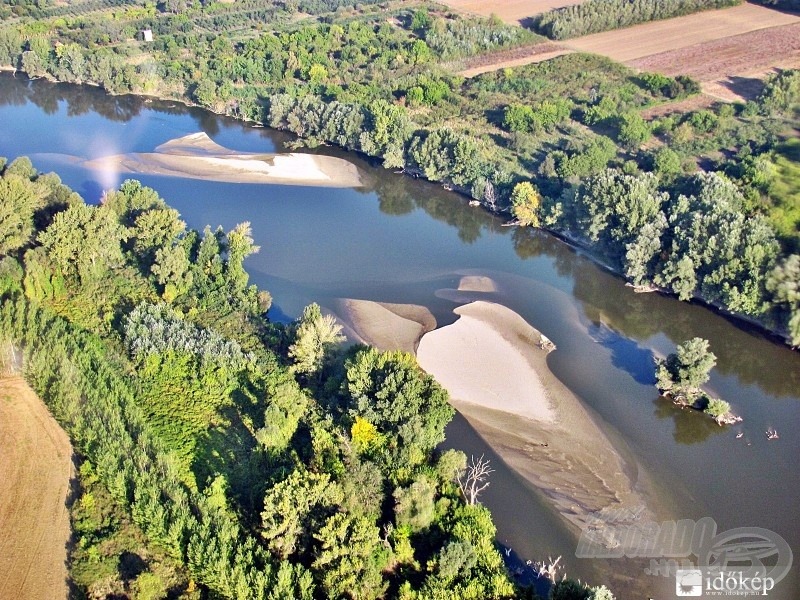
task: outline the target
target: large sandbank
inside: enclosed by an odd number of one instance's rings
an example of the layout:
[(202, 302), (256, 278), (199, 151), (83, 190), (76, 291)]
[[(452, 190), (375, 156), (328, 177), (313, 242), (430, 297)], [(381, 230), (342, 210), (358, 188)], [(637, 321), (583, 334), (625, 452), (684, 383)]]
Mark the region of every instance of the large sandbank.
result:
[[(499, 303), (486, 300), (499, 297), (496, 283), (487, 277), (463, 277), (457, 290), (439, 290), (435, 295), (464, 303), (453, 311), (459, 318), (453, 323), (423, 334), (417, 345), (417, 357), (421, 367), (432, 375), (448, 390), (452, 403), (507, 464), (542, 492), (566, 520), (579, 528), (588, 524), (590, 514), (605, 509), (646, 507), (645, 492), (651, 486), (634, 462), (625, 460), (586, 406), (550, 370), (546, 360), (551, 349), (543, 335), (515, 312)], [(385, 349), (395, 349), (396, 327), (399, 323), (407, 329), (406, 339), (424, 329), (419, 322), (415, 327), (398, 321), (388, 313), (370, 309), (348, 311), (346, 322), (361, 333), (362, 339)], [(409, 350), (406, 342), (401, 349)]]
[(541, 336), (514, 312), (498, 304), (477, 301), (458, 308), (454, 312), (460, 316), (457, 322), (427, 334), (421, 339), (417, 352), (418, 363), (446, 388), (453, 399), (463, 404), (501, 411), (536, 421), (554, 422), (555, 415), (546, 391), (537, 373), (531, 366), (531, 355)]
[(139, 174), (150, 174), (235, 183), (258, 183), (300, 185), (332, 187), (360, 187), (362, 183), (358, 169), (353, 163), (337, 157), (297, 153), (273, 154), (238, 152), (222, 147), (211, 140), (203, 131), (169, 141), (157, 147), (154, 152), (111, 155), (79, 162), (86, 168), (103, 172)]

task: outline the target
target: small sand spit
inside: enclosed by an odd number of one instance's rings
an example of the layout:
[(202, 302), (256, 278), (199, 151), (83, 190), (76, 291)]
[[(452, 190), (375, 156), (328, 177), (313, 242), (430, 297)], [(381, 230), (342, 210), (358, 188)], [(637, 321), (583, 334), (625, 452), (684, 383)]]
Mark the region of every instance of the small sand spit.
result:
[(353, 299), (339, 299), (333, 310), (344, 327), (345, 333), (350, 340), (371, 345), (381, 350), (402, 350), (406, 352), (414, 353), (422, 336), (436, 327), (436, 320), (427, 308), (417, 305), (384, 303)]

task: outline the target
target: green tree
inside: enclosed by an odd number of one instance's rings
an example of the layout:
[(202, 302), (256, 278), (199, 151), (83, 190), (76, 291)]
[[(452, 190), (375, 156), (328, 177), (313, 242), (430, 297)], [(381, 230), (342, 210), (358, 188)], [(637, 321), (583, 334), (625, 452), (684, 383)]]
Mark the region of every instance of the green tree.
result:
[(157, 251), (169, 246), (185, 229), (185, 223), (180, 220), (178, 210), (166, 208), (153, 208), (142, 212), (135, 218), (134, 226), (130, 229), (130, 233), (134, 251), (140, 264), (147, 270), (153, 265)]
[(389, 554), (379, 536), (379, 529), (365, 517), (349, 515), (345, 513), (337, 513), (329, 518), (322, 529), (315, 535), (318, 545), (314, 562), (312, 568), (329, 598), (349, 597), (355, 600), (371, 600), (382, 596), (388, 585), (383, 581), (382, 572), (388, 562)]
[(314, 527), (314, 520), (323, 519), (332, 508), (342, 502), (341, 488), (331, 480), (327, 473), (318, 474), (302, 469), (296, 469), (285, 479), (279, 482), (268, 490), (264, 498), (264, 508), (261, 514), (262, 522), (261, 534), (266, 539), (269, 549), (279, 557), (286, 558), (307, 544), (311, 531)]
[(185, 249), (180, 245), (159, 248), (156, 252), (154, 262), (151, 268), (152, 273), (156, 276), (156, 280), (162, 288), (162, 296), (166, 302), (171, 303), (177, 298), (187, 293), (193, 283), (193, 275), (190, 262)]
[(723, 400), (714, 398), (710, 398), (704, 410), (704, 413), (709, 415), (719, 422), (723, 417), (729, 413), (731, 408), (729, 403)]
[(629, 150), (635, 150), (651, 138), (652, 132), (650, 125), (643, 119), (639, 113), (633, 112), (622, 115), (619, 119), (619, 129), (618, 140)]
[(46, 190), (27, 179), (13, 174), (7, 174), (0, 179), (0, 254), (9, 254), (27, 245), (31, 240), (34, 233), (34, 212), (43, 206)]
[(701, 393), (700, 386), (708, 381), (710, 372), (716, 363), (716, 357), (709, 349), (709, 341), (696, 337), (682, 343), (677, 346), (676, 352), (669, 354), (665, 359), (656, 359), (656, 369), (657, 387), (661, 393), (671, 396), (677, 400), (684, 399), (691, 404)]
[(681, 161), (680, 157), (675, 151), (670, 148), (665, 146), (656, 151), (653, 157), (653, 171), (661, 178), (667, 180), (681, 172)]
[(396, 467), (410, 468), (422, 462), (427, 454), (444, 439), (444, 428), (453, 416), (453, 410), (447, 401), (447, 394), (432, 378), (420, 369), (412, 355), (400, 352), (380, 352), (373, 348), (359, 349), (345, 364), (346, 378), (344, 385), (345, 398), (352, 418), (362, 416), (375, 425), (380, 433), (392, 436), (387, 442), (384, 460), (396, 461)]
[(511, 199), (511, 210), (513, 215), (521, 225), (536, 227), (540, 227), (540, 210), (542, 199), (538, 191), (531, 182), (526, 181), (516, 184), (512, 192)]
[(399, 487), (394, 491), (396, 524), (400, 527), (406, 526), (414, 530), (420, 530), (429, 526), (433, 520), (434, 516), (436, 484), (425, 476), (421, 476), (408, 487)]
[(772, 302), (777, 305), (783, 313), (783, 319), (786, 324), (792, 345), (800, 345), (800, 255), (793, 254), (786, 258), (775, 266), (767, 281), (767, 289), (772, 295)]
[(125, 262), (121, 246), (128, 236), (126, 229), (119, 224), (115, 214), (103, 206), (93, 207), (83, 204), (71, 206), (66, 210), (57, 214), (48, 228), (39, 235), (38, 239), (64, 275), (72, 277), (79, 277), (82, 282), (95, 281), (114, 268), (122, 266)]
[(341, 334), (342, 326), (338, 324), (332, 315), (322, 315), (319, 305), (315, 303), (305, 308), (296, 330), (294, 343), (289, 347), (288, 355), (293, 361), (292, 370), (297, 373), (312, 376), (318, 374), (322, 369), (326, 356), (333, 347), (344, 341), (345, 337)]

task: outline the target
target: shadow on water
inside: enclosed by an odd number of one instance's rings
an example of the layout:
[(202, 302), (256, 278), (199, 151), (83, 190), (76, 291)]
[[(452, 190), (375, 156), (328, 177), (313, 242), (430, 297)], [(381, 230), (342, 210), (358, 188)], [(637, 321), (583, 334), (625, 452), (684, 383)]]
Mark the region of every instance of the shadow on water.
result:
[(672, 418), (675, 426), (673, 437), (676, 442), (683, 445), (690, 445), (705, 442), (714, 436), (726, 433), (726, 428), (718, 425), (715, 421), (696, 409), (679, 407), (666, 397), (659, 397), (652, 402), (655, 406), (654, 415), (661, 420)]
[(662, 333), (676, 345), (688, 339), (698, 336), (709, 340), (711, 349), (717, 357), (716, 372), (735, 375), (742, 384), (754, 384), (773, 397), (796, 397), (800, 384), (800, 371), (797, 354), (754, 326), (738, 321), (731, 320), (713, 309), (695, 303), (677, 302), (674, 298), (658, 293), (634, 293), (626, 288), (622, 279), (601, 270), (587, 261), (574, 261), (574, 281), (573, 294), (582, 303), (585, 314), (591, 321), (604, 323), (632, 342), (647, 340)]
[(104, 193), (103, 188), (100, 183), (94, 180), (86, 180), (78, 191), (78, 192), (84, 199), (88, 203), (95, 204), (99, 203)]
[(588, 329), (588, 333), (594, 341), (611, 351), (611, 358), (613, 366), (628, 373), (638, 383), (650, 385), (655, 383), (653, 372), (654, 356), (652, 351), (641, 346), (634, 340), (621, 335), (602, 323), (592, 323)]

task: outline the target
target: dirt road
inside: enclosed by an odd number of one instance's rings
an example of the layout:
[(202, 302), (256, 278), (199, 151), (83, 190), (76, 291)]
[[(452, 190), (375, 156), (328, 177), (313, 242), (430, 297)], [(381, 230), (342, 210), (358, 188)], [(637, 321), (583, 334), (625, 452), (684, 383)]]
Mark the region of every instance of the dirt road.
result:
[(20, 376), (0, 378), (0, 600), (59, 600), (67, 597), (66, 545), (70, 536), (69, 515), (65, 503), (72, 474), (72, 451), (69, 438), (52, 417), (43, 403)]

